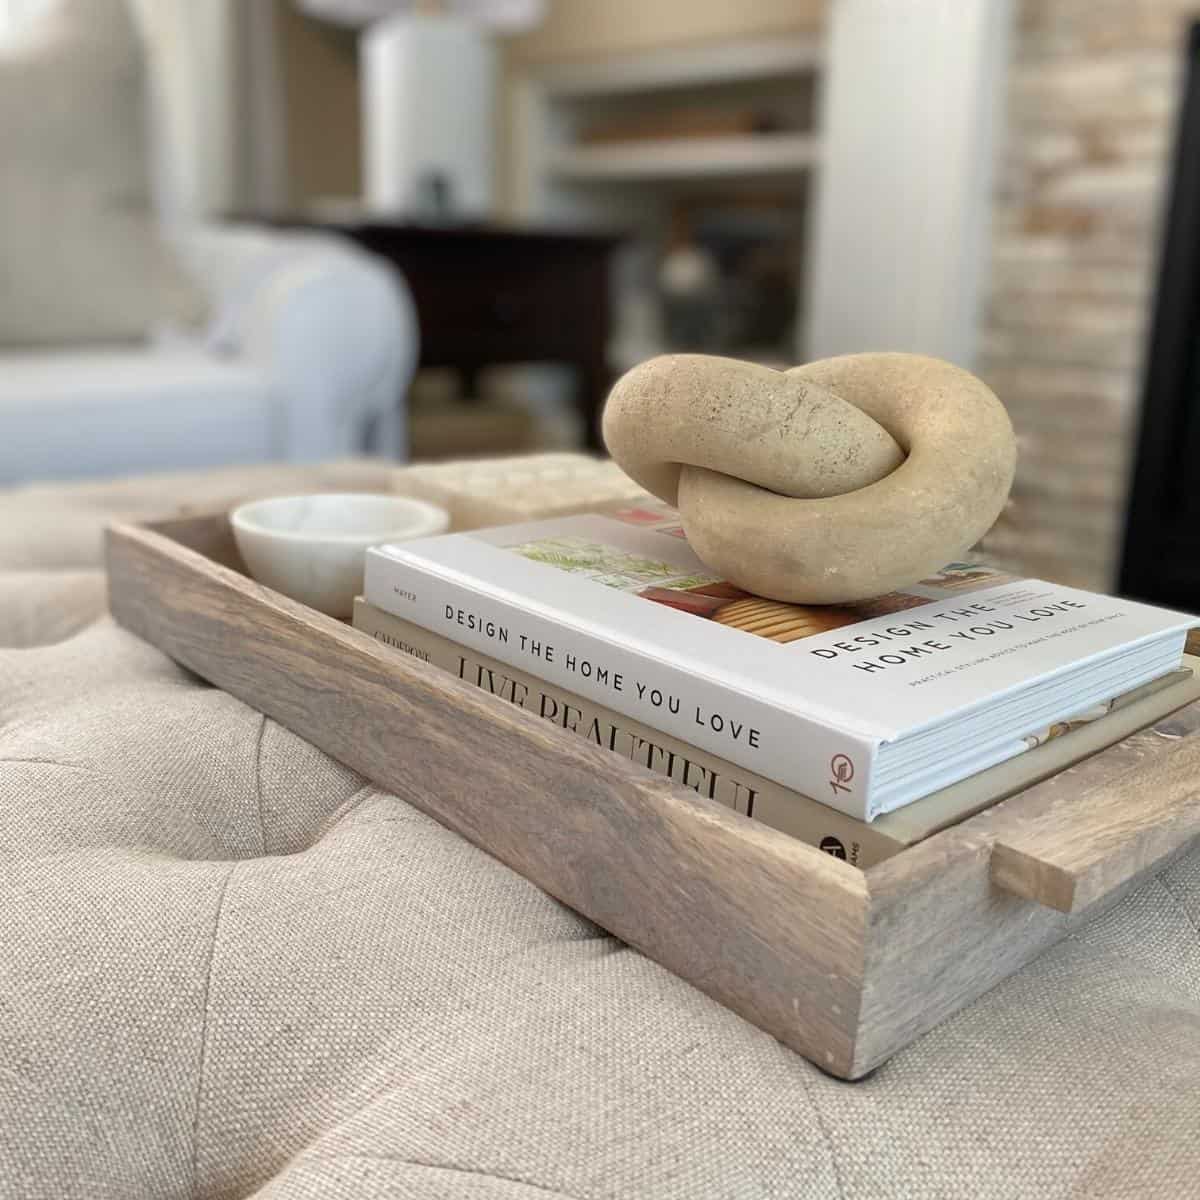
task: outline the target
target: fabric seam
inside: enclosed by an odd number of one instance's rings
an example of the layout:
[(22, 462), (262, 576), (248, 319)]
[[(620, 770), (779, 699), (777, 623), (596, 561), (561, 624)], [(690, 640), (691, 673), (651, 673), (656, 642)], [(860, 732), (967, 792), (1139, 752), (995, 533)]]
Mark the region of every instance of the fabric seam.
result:
[(400, 1166), (408, 1166), (491, 1180), (512, 1184), (564, 1200), (583, 1200), (572, 1193), (512, 1176), (455, 1165), (430, 1162), (390, 1155), (352, 1152), (344, 1154), (307, 1154), (289, 1164), (289, 1169), (301, 1168), (310, 1163), (336, 1163), (351, 1160), (374, 1162), (384, 1162)]
[(830, 1165), (840, 1200), (846, 1200), (846, 1193), (835, 1145), (821, 1109), (814, 1097), (811, 1086), (811, 1080), (807, 1074), (807, 1064), (801, 1076), (804, 1091), (830, 1155)]
[(204, 1079), (208, 1050), (208, 1030), (210, 1013), (211, 987), (221, 923), (230, 882), (240, 863), (234, 862), (226, 873), (218, 895), (204, 987), (196, 1093), (194, 1105), (192, 1129), (192, 1194), (193, 1198), (199, 1197), (198, 1182), (199, 1155), (198, 1148), (198, 1137), (204, 1088)]
[(1187, 906), (1171, 884), (1160, 874), (1156, 878), (1158, 882), (1191, 929), (1200, 938), (1200, 923)]
[(255, 777), (257, 815), (260, 836), (261, 855), (268, 855), (266, 840), (263, 806), (262, 773), (261, 768), (263, 747), (268, 719), (264, 714), (261, 721), (256, 744), (254, 769)]

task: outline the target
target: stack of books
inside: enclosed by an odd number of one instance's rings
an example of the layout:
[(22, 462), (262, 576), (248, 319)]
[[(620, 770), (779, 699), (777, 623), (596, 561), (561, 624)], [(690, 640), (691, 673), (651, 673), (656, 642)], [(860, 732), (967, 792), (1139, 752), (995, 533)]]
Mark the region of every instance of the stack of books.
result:
[(1195, 617), (995, 571), (975, 564), (956, 564), (904, 590), (851, 606), (807, 607), (754, 597), (716, 576), (690, 551), (675, 511), (641, 500), (615, 511), (487, 528), (368, 550), (363, 598), (356, 604), (354, 624), (376, 638), (756, 819), (866, 867), (1084, 757), (1200, 696), (1183, 644)]

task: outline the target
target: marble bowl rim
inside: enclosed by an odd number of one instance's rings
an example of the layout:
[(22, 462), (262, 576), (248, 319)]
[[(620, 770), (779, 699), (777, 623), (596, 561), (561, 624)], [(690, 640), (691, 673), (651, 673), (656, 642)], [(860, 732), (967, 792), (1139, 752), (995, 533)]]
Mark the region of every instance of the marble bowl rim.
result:
[[(447, 531), (450, 521), (449, 514), (445, 508), (421, 499), (378, 492), (314, 492), (265, 497), (243, 503), (230, 511), (229, 520), (235, 533), (244, 532), (285, 542), (331, 545), (384, 544), (394, 540), (405, 541), (424, 536), (434, 536)], [(425, 531), (412, 532), (414, 521), (407, 526), (379, 524), (371, 528), (337, 533), (281, 529), (264, 524), (255, 519), (255, 510), (269, 505), (330, 500), (339, 501), (364, 499), (384, 501), (406, 510), (413, 516), (423, 515), (425, 520), (419, 524), (429, 525), (436, 518), (441, 527)]]

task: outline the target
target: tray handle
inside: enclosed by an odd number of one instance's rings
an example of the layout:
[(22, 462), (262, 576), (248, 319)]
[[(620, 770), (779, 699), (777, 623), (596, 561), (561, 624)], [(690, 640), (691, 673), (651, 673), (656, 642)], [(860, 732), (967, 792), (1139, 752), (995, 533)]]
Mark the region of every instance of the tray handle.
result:
[(1033, 813), (1022, 812), (1018, 796), (998, 816), (990, 863), (991, 882), (1008, 892), (1071, 915), (1105, 898), (1129, 881), (1170, 858), (1200, 832), (1200, 749), (1188, 739), (1148, 765), (1138, 766), (1079, 796), (1058, 798)]

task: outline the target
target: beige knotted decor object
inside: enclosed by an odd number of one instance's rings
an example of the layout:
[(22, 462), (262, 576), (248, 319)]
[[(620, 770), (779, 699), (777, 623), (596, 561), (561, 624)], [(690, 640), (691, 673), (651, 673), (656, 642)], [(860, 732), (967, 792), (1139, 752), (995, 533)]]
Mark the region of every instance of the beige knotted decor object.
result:
[(634, 480), (679, 511), (689, 542), (702, 561), (739, 587), (767, 598), (805, 604), (836, 604), (868, 599), (917, 582), (959, 558), (990, 529), (1006, 503), (1015, 470), (1017, 444), (1004, 406), (976, 376), (940, 359), (897, 353), (870, 353), (822, 360), (781, 372), (758, 364), (704, 355), (670, 355), (654, 358), (629, 371), (613, 388), (604, 411), (603, 435), (611, 455)]

